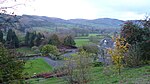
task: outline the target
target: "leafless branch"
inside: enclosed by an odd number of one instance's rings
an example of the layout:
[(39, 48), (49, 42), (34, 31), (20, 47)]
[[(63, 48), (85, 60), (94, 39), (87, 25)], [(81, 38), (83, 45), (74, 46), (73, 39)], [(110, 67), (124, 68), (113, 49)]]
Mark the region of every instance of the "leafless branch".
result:
[(20, 5), (26, 5), (24, 4), (17, 4), (12, 6), (6, 7), (0, 7), (0, 10), (9, 9), (10, 8), (14, 9), (14, 7), (16, 7)]

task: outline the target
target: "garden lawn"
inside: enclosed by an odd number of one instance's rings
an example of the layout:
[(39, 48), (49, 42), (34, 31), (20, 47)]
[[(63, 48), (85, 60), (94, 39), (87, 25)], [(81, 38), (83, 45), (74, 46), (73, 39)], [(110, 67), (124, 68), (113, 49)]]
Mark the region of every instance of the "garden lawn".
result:
[(47, 64), (44, 60), (43, 58), (38, 58), (33, 60), (28, 60), (25, 65), (25, 68), (24, 73), (28, 72), (27, 73), (30, 75), (28, 76), (33, 76), (35, 72), (36, 74), (48, 72), (52, 71), (52, 67)]
[(32, 48), (24, 47), (20, 47), (22, 48), (17, 48), (16, 51), (24, 54), (27, 56), (34, 54), (37, 54), (32, 50), (30, 49)]

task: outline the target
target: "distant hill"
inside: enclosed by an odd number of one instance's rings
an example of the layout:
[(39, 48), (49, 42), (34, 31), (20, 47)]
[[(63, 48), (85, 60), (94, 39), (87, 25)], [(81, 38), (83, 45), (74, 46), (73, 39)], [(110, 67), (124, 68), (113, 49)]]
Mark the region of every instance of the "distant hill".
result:
[(81, 19), (72, 19), (68, 20), (69, 22), (83, 25), (91, 26), (97, 28), (120, 28), (120, 27), (124, 22), (124, 21), (116, 19), (106, 18), (100, 18), (98, 19), (91, 20)]
[[(106, 29), (111, 28), (120, 28), (121, 26), (124, 22), (124, 21), (116, 19), (106, 18), (101, 18), (92, 20), (82, 19), (74, 19), (66, 20), (58, 18), (49, 17), (45, 16), (41, 16), (29, 15), (24, 15), (20, 16), (18, 16), (14, 17), (17, 18), (12, 20), (10, 20), (15, 22), (16, 20), (17, 19), (17, 21), (19, 21), (19, 24), (18, 24), (22, 29), (23, 30), (27, 28), (38, 27), (49, 27), (53, 28), (51, 27), (70, 28), (88, 28), (103, 29), (108, 28)], [(0, 22), (1, 24), (4, 20), (3, 21), (4, 17), (9, 17), (11, 15), (2, 15), (1, 13), (0, 18)], [(4, 18), (6, 19), (8, 18)]]

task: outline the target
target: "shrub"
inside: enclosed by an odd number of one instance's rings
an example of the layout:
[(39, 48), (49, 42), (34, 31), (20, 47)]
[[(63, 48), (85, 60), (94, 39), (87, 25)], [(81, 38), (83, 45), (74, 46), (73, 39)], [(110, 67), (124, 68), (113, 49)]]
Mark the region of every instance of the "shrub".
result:
[(83, 45), (82, 48), (83, 49), (88, 53), (91, 54), (92, 58), (93, 56), (94, 61), (96, 61), (98, 57), (99, 49), (97, 45), (95, 44), (90, 44), (86, 45)]
[(36, 53), (40, 53), (40, 51), (38, 47), (36, 46), (34, 46), (30, 49)]
[(127, 65), (125, 66), (132, 67), (138, 66), (142, 63), (140, 59), (141, 59), (142, 53), (138, 44), (134, 45), (132, 45), (129, 49), (129, 50), (126, 54), (125, 58), (124, 59), (126, 64)]
[(90, 80), (91, 80), (90, 72), (91, 68), (90, 69), (91, 61), (91, 60), (88, 55), (89, 55), (88, 53), (82, 50), (82, 51), (77, 54), (74, 54), (74, 56), (71, 56), (73, 57), (67, 60), (67, 64), (66, 68), (67, 66), (66, 70), (67, 68), (67, 73), (66, 80), (67, 80), (69, 84), (85, 84)]
[(35, 50), (39, 48), (37, 46), (33, 46), (31, 49), (31, 50)]
[(51, 45), (47, 44), (49, 45), (45, 45), (41, 48), (40, 52), (41, 50), (42, 55), (47, 56), (53, 57), (55, 59), (56, 58), (60, 58), (58, 57), (59, 55), (59, 51), (56, 46)]

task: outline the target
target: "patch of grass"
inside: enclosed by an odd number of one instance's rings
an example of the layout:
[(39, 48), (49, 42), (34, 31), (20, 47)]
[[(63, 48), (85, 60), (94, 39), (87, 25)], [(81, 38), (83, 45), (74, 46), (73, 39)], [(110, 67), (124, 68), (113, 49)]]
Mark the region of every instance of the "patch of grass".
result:
[(78, 39), (89, 39), (90, 36), (96, 36), (100, 34), (90, 34), (87, 36), (80, 36), (75, 38)]
[(89, 34), (89, 38), (91, 36), (96, 36), (100, 34)]
[(75, 39), (76, 46), (79, 47), (83, 45), (93, 43), (88, 40), (90, 39)]
[(105, 75), (103, 71), (103, 68), (101, 67), (97, 67), (93, 68), (92, 73), (92, 79), (93, 81), (89, 84), (138, 84), (136, 83), (141, 84), (146, 84), (150, 83), (150, 70), (149, 72), (150, 66), (145, 66), (143, 67), (138, 68), (134, 68), (124, 69), (121, 74), (121, 75), (110, 73), (109, 75)]
[(89, 39), (89, 37), (87, 36), (82, 36), (78, 37), (75, 37), (75, 39)]
[(52, 67), (47, 64), (44, 60), (43, 58), (37, 58), (39, 59), (29, 60), (27, 61), (25, 65), (25, 68), (24, 73), (28, 73), (30, 75), (28, 76), (33, 76), (35, 72), (36, 74), (48, 72), (52, 71)]
[(26, 55), (37, 54), (32, 50), (30, 49), (32, 48), (24, 47), (20, 47), (22, 48), (17, 48), (16, 51), (22, 53)]
[(93, 43), (89, 41), (89, 38), (92, 36), (97, 37), (99, 40), (105, 37), (105, 35), (95, 34), (89, 34), (89, 36), (85, 36), (75, 37), (76, 46), (79, 46), (77, 47), (84, 45), (84, 44)]
[(58, 78), (54, 77), (56, 78), (43, 79), (35, 78), (37, 79), (31, 79), (27, 82), (29, 82), (29, 84), (66, 84), (66, 80), (65, 82), (62, 78)]

